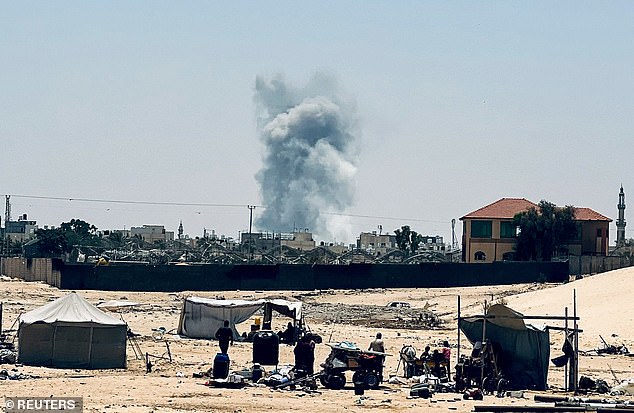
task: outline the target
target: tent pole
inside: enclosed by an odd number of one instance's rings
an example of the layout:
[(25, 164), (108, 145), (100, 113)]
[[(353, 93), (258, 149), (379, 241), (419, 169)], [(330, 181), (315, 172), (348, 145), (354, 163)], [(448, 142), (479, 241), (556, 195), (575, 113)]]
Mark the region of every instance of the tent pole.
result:
[(52, 350), (51, 357), (51, 366), (53, 366), (54, 365), (55, 353), (56, 333), (57, 331), (57, 325), (54, 325), (53, 338)]
[(461, 298), (459, 294), (457, 297), (457, 313), (458, 317), (457, 348), (457, 362), (455, 363), (458, 363), (460, 359), (460, 353), (461, 349), (460, 346), (461, 334), (460, 329), (461, 309)]
[(92, 367), (91, 360), (92, 352), (92, 348), (93, 334), (94, 326), (91, 325), (90, 332), (89, 344), (88, 359), (88, 365), (90, 369)]
[(573, 314), (575, 318), (574, 325), (574, 342), (575, 340), (574, 347), (574, 375), (573, 373), (574, 381), (574, 391), (576, 396), (578, 389), (578, 354), (578, 326), (576, 318), (577, 316), (577, 308), (576, 293), (576, 289), (573, 289)]
[[(565, 318), (564, 337), (564, 342), (567, 342), (568, 338), (568, 307), (565, 307), (565, 314), (566, 320)], [(564, 387), (565, 391), (569, 391), (568, 374), (568, 364), (567, 362), (564, 366)]]
[[(487, 307), (487, 300), (484, 300), (484, 314), (483, 318), (482, 337), (482, 342), (481, 351), (483, 351), (485, 347), (486, 337), (486, 326), (487, 312), (488, 314)], [(481, 386), (484, 379), (484, 363), (482, 363), (481, 369), (481, 373), (480, 382)], [(488, 347), (487, 350), (488, 352)]]
[[(570, 388), (570, 384), (568, 378), (568, 364), (572, 364), (567, 362), (564, 366), (564, 389), (567, 391), (573, 390)], [(568, 307), (567, 307), (563, 309), (566, 316), (566, 320), (564, 326), (564, 343), (568, 343)]]

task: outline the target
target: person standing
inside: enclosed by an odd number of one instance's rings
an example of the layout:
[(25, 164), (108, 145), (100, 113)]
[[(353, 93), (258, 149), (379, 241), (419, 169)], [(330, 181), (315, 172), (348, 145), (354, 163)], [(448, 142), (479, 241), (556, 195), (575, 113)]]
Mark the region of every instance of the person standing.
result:
[(370, 343), (368, 350), (378, 352), (385, 353), (385, 348), (384, 343), (382, 339), (382, 333), (378, 332), (375, 339)]
[(230, 342), (232, 345), (234, 341), (233, 336), (233, 330), (229, 326), (229, 320), (224, 320), (223, 327), (219, 328), (215, 333), (215, 337), (219, 342), (220, 349), (222, 354), (227, 354)]
[(314, 354), (315, 344), (308, 336), (302, 336), (294, 349), (295, 361), (295, 369), (304, 371), (308, 375), (312, 375), (314, 372), (314, 362), (315, 358)]
[[(375, 339), (370, 343), (368, 350), (376, 352), (385, 353), (385, 345), (380, 332), (378, 332)], [(376, 364), (377, 370), (379, 374), (379, 381), (382, 382), (383, 364), (384, 364), (385, 356), (383, 355), (376, 355)]]
[(450, 378), (451, 376), (450, 364), (451, 354), (451, 349), (449, 344), (447, 340), (443, 341), (443, 346), (441, 351), (443, 355), (446, 362), (447, 368), (447, 373)]

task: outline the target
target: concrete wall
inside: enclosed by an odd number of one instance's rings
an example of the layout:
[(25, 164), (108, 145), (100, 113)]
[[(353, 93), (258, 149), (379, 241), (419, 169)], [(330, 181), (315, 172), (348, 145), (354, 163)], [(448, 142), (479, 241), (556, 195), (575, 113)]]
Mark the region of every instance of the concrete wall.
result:
[(57, 287), (61, 287), (61, 269), (63, 266), (62, 260), (47, 258), (29, 258), (14, 257), (10, 258), (0, 258), (0, 274), (29, 281), (43, 281), (50, 285)]
[(171, 292), (175, 291), (272, 290), (352, 289), (361, 288), (429, 288), (543, 282), (562, 282), (568, 280), (568, 262), (539, 263), (535, 262), (497, 262), (488, 264), (426, 263), (416, 265), (398, 264), (305, 265), (227, 265), (207, 264), (184, 266), (164, 265), (160, 266), (140, 265), (124, 265), (96, 266), (75, 264), (64, 266), (62, 272), (61, 289), (85, 289)]
[(569, 271), (570, 275), (587, 275), (609, 271), (634, 265), (634, 257), (608, 256), (569, 256)]

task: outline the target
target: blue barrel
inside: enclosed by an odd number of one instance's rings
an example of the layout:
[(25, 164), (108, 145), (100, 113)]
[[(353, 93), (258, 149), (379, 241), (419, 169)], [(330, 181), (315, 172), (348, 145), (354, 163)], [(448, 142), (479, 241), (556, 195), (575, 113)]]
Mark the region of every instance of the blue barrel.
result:
[(228, 355), (223, 353), (218, 353), (215, 357), (213, 364), (213, 379), (224, 379), (228, 377), (229, 373), (230, 360)]
[(253, 363), (258, 363), (262, 365), (277, 365), (279, 362), (279, 338), (277, 334), (271, 331), (258, 331), (253, 337)]

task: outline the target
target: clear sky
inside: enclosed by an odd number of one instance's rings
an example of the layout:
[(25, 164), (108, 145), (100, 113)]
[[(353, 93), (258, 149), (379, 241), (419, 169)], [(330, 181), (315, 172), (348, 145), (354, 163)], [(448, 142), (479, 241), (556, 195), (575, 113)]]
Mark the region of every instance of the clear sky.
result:
[[(391, 232), (405, 224), (426, 235), (440, 235), (450, 240), (451, 220), (505, 196), (590, 207), (616, 221), (619, 186), (623, 184), (628, 199), (634, 199), (634, 177), (631, 160), (634, 153), (634, 1), (378, 1), (230, 1), (218, 2), (108, 1), (0, 2), (0, 194), (12, 194), (12, 216), (25, 213), (43, 227), (80, 217), (102, 229), (118, 229), (157, 223), (175, 231), (181, 219), (188, 235), (201, 236), (204, 228), (234, 237), (249, 227), (249, 205), (258, 205), (253, 214), (263, 214), (262, 196), (255, 176), (262, 167), (264, 150), (256, 122), (256, 77), (280, 75), (300, 89), (316, 73), (328, 73), (355, 104), (359, 130), (354, 199), (343, 217), (353, 235), (335, 240), (352, 243), (361, 231)], [(24, 198), (20, 195), (206, 205), (159, 205)], [(627, 229), (627, 238), (634, 236), (634, 219)], [(613, 243), (617, 232), (612, 223), (609, 240)]]

